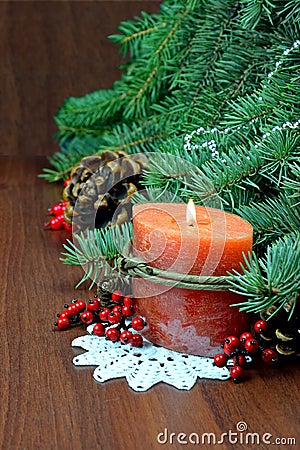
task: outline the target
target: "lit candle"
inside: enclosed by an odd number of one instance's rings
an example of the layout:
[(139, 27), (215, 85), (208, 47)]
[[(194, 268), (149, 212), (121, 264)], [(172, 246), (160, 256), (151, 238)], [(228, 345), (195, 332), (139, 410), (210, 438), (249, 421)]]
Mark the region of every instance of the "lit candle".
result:
[[(215, 276), (225, 275), (234, 269), (239, 272), (244, 253), (251, 251), (253, 231), (250, 224), (238, 216), (215, 209), (196, 206), (192, 203), (188, 205), (167, 203), (148, 203), (134, 206), (133, 211), (133, 224), (134, 252), (151, 266), (167, 271), (185, 274)], [(154, 343), (177, 351), (206, 356), (211, 356), (220, 350), (220, 345), (227, 335), (238, 335), (248, 327), (249, 314), (239, 312), (237, 308), (229, 306), (241, 299), (239, 296), (228, 291), (190, 290), (153, 283), (141, 278), (134, 278), (133, 283), (133, 294), (137, 298), (138, 312), (147, 318), (148, 328), (144, 336)]]

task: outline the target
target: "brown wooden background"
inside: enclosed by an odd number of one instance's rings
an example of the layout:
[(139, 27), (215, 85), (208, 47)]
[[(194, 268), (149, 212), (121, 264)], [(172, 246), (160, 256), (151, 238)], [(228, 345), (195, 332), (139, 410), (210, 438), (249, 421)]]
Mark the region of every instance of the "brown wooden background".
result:
[[(249, 381), (237, 386), (230, 382), (200, 380), (190, 392), (183, 392), (162, 383), (145, 393), (134, 393), (122, 379), (100, 385), (93, 381), (91, 368), (75, 368), (72, 363), (74, 352), (70, 346), (71, 339), (84, 333), (77, 328), (63, 333), (53, 332), (52, 325), (56, 313), (65, 302), (79, 295), (87, 300), (89, 294), (83, 289), (75, 293), (74, 286), (81, 274), (81, 269), (76, 270), (61, 264), (58, 259), (67, 234), (63, 232), (48, 232), (43, 229), (47, 208), (60, 197), (61, 185), (48, 185), (36, 176), (47, 163), (45, 156), (57, 150), (52, 138), (56, 128), (52, 118), (66, 96), (79, 96), (101, 87), (109, 87), (119, 75), (117, 67), (120, 61), (115, 48), (105, 37), (114, 33), (119, 22), (138, 14), (140, 10), (158, 11), (159, 1), (88, 1), (84, 2), (24, 1), (20, 2), (0, 2), (0, 262), (0, 346), (1, 350), (0, 367), (1, 380), (0, 435), (1, 448), (7, 450), (57, 450), (85, 449), (123, 450), (158, 449), (157, 434), (168, 428), (169, 432), (199, 433), (213, 432), (219, 435), (231, 429), (235, 432), (237, 422), (246, 421), (249, 432), (271, 433), (274, 437), (296, 437), (297, 446), (278, 445), (277, 448), (300, 448), (299, 421), (299, 368), (291, 365), (279, 370), (262, 367), (250, 371)], [(228, 443), (219, 447), (225, 449), (257, 448), (257, 445), (240, 446)], [(178, 443), (163, 448), (183, 448)], [(270, 448), (265, 443), (258, 448)], [(212, 445), (199, 446), (210, 449)]]

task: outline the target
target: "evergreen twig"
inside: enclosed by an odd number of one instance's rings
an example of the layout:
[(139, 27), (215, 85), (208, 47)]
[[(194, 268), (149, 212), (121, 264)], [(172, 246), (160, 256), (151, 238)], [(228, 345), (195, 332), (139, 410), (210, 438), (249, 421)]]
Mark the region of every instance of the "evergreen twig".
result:
[(85, 271), (84, 275), (77, 285), (77, 287), (90, 278), (91, 281), (90, 290), (95, 283), (99, 282), (101, 278), (111, 274), (114, 266), (114, 262), (120, 255), (130, 240), (132, 232), (131, 225), (127, 223), (117, 227), (91, 230), (88, 230), (75, 235), (74, 242), (67, 240), (67, 243), (63, 245), (66, 251), (62, 255), (61, 261), (65, 264), (79, 266), (83, 267)]
[[(268, 247), (265, 257), (259, 259), (253, 254), (247, 258), (245, 256), (245, 265), (242, 266), (243, 270), (243, 275), (236, 273), (232, 275), (231, 283), (233, 292), (246, 296), (246, 301), (232, 306), (239, 306), (242, 311), (259, 313), (271, 306), (276, 306), (272, 315), (274, 315), (289, 302), (295, 307), (296, 302), (299, 298), (300, 292), (300, 234), (296, 235), (287, 236)], [(293, 307), (290, 312), (290, 318), (293, 313)]]

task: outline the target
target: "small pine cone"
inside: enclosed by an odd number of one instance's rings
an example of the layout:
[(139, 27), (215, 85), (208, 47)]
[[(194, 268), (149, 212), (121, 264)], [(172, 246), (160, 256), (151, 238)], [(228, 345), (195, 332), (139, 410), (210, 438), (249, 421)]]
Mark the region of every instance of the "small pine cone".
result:
[(130, 280), (120, 276), (119, 274), (112, 274), (111, 276), (105, 277), (99, 282), (97, 292), (98, 297), (101, 301), (102, 306), (107, 307), (114, 305), (114, 304), (111, 300), (111, 295), (114, 291), (118, 290), (122, 291), (125, 295), (130, 294), (131, 290), (131, 285)]
[[(261, 334), (261, 338), (264, 340), (266, 345), (275, 349), (283, 359), (288, 357), (291, 358), (298, 358), (300, 355), (300, 314), (299, 297), (298, 299), (287, 302), (281, 310), (271, 318), (270, 317), (276, 309), (274, 305), (261, 313), (260, 315), (263, 320), (267, 320), (268, 324), (268, 332)], [(296, 302), (291, 318), (289, 319), (290, 313), (294, 303)]]
[[(124, 201), (132, 194), (138, 190), (139, 177), (147, 162), (146, 156), (141, 154), (129, 155), (122, 151), (118, 152), (105, 151), (99, 156), (96, 155), (88, 157), (82, 159), (79, 165), (72, 170), (70, 183), (65, 188), (63, 197), (68, 201), (65, 214), (65, 218), (69, 223), (73, 218), (78, 229), (85, 228), (87, 224), (93, 223), (98, 228), (123, 223), (129, 220), (131, 216), (131, 207), (130, 202)], [(112, 224), (113, 215), (114, 219)]]
[(79, 194), (83, 186), (93, 173), (94, 173), (101, 167), (112, 160), (123, 157), (128, 155), (124, 152), (120, 151), (120, 152), (105, 151), (100, 155), (94, 155), (82, 158), (79, 164), (73, 168), (70, 174), (70, 181), (63, 191), (63, 199), (69, 202), (72, 207), (74, 207)]

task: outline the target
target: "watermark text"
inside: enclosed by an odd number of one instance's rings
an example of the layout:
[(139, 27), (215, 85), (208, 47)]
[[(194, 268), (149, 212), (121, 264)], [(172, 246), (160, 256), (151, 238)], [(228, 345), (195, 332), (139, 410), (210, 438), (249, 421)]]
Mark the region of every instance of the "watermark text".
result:
[(216, 433), (210, 432), (199, 433), (193, 432), (188, 434), (183, 432), (170, 432), (166, 427), (162, 432), (158, 433), (157, 438), (158, 443), (162, 445), (167, 444), (178, 444), (185, 445), (189, 444), (200, 445), (221, 445), (225, 443), (233, 444), (254, 445), (259, 445), (263, 444), (272, 445), (296, 445), (296, 438), (294, 437), (279, 436), (275, 437), (269, 432), (260, 433), (247, 431), (248, 427), (247, 422), (241, 421), (236, 424), (236, 430), (229, 430), (218, 435)]

